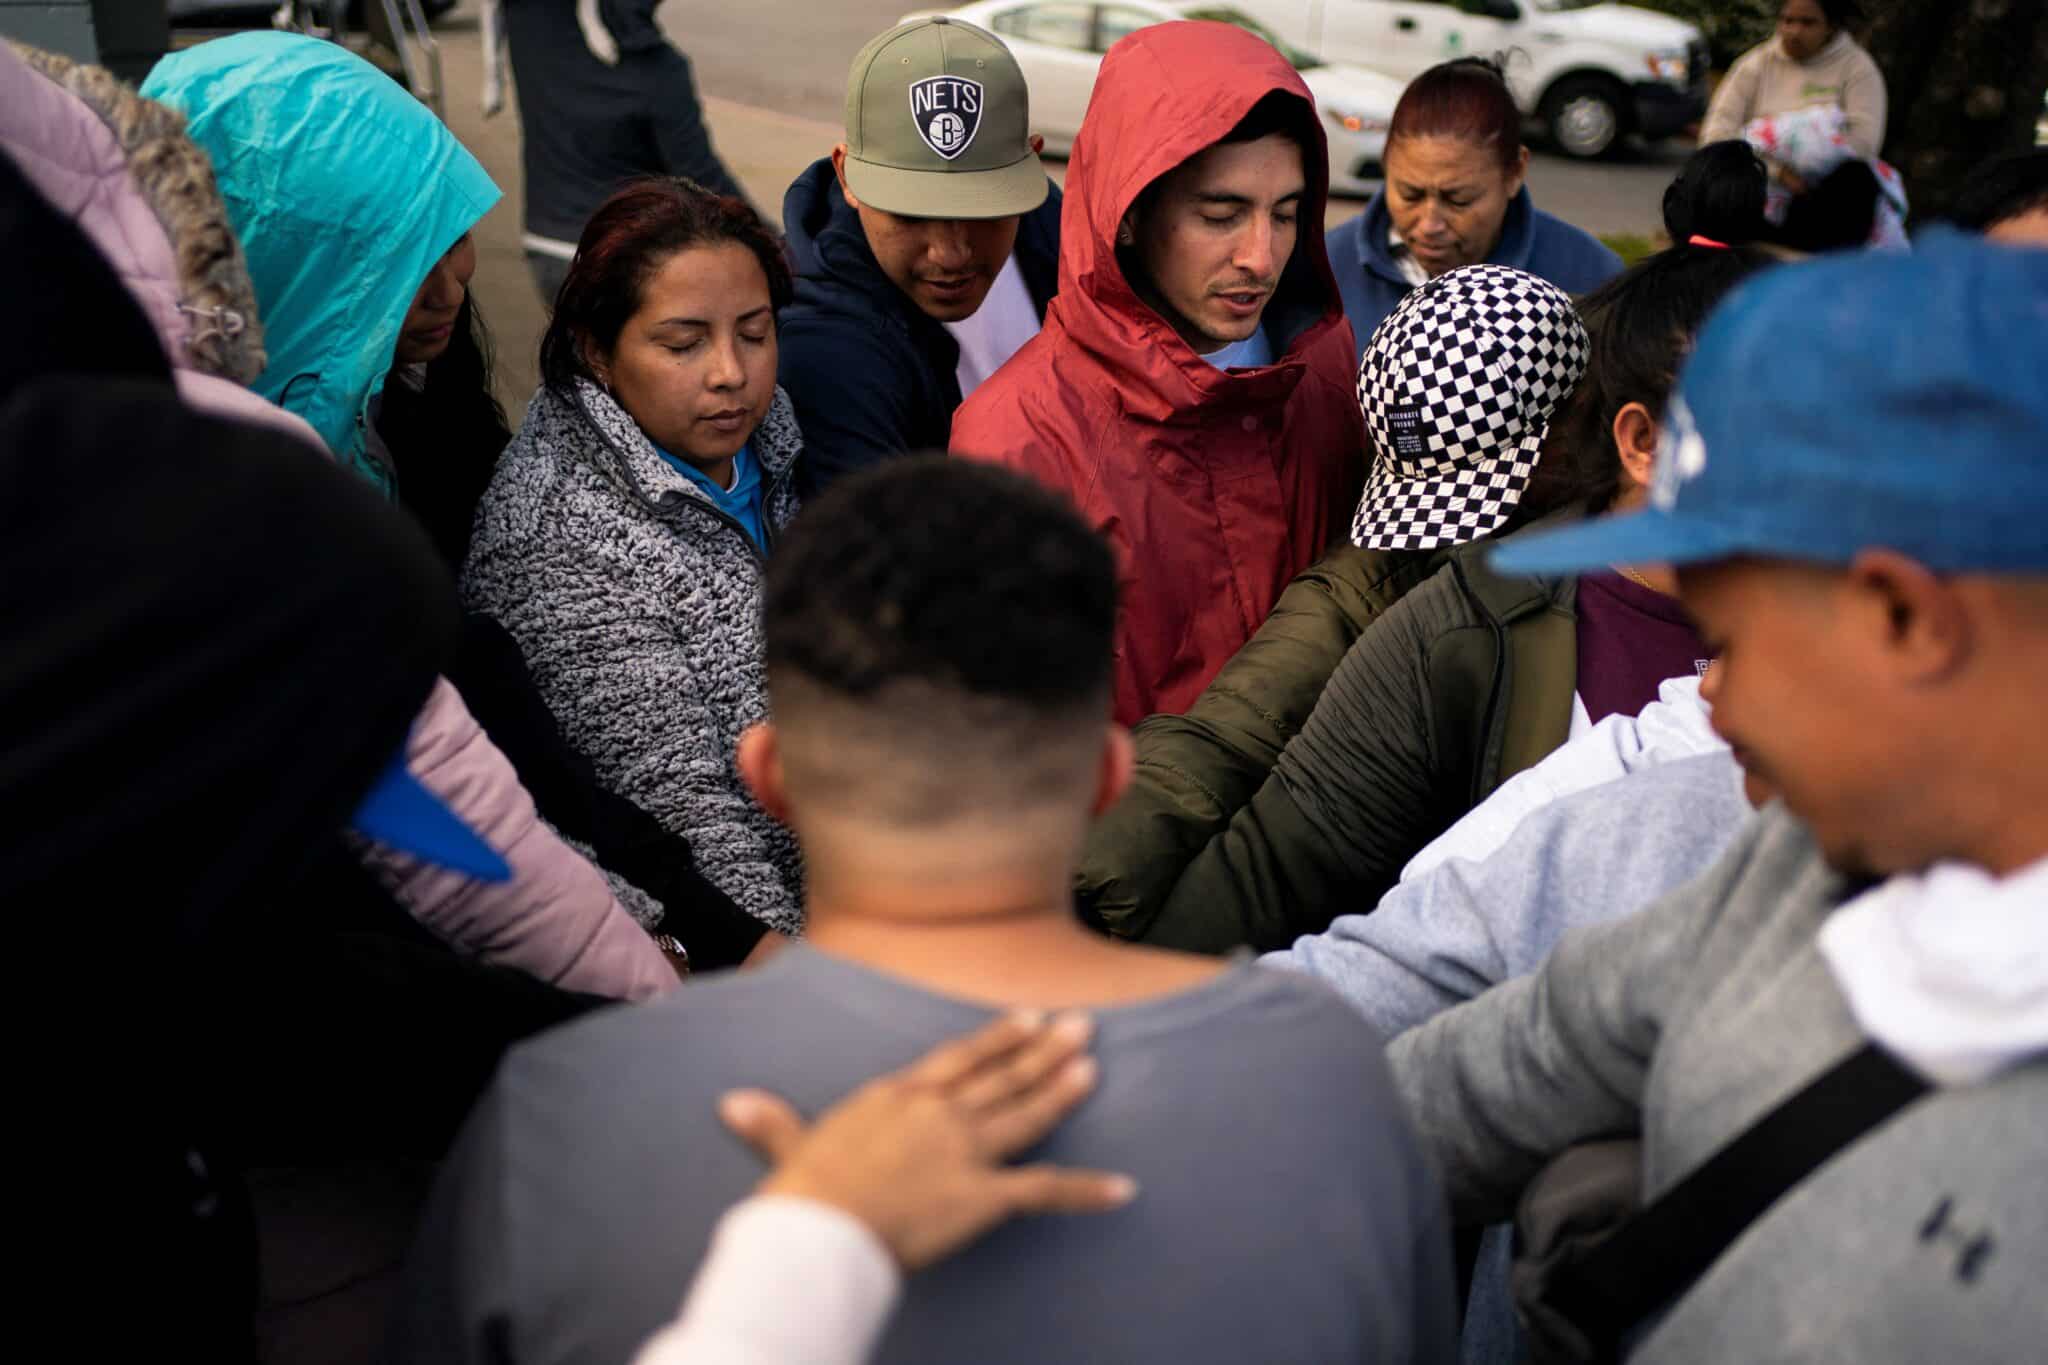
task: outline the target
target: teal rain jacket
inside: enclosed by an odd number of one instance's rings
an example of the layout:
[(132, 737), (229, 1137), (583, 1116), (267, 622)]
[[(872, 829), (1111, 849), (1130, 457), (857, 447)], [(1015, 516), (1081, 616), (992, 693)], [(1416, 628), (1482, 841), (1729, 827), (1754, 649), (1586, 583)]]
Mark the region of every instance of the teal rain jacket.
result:
[(370, 64), (332, 43), (292, 33), (246, 33), (201, 44), (161, 60), (142, 86), (142, 94), (181, 110), (194, 140), (207, 151), (248, 262), (265, 331), (267, 363), (252, 388), (308, 421), (338, 457), (389, 491), (392, 476), (370, 455), (365, 441), (368, 405), (383, 386), (409, 305), (438, 259), (496, 203), (501, 193), (480, 164), (424, 105)]

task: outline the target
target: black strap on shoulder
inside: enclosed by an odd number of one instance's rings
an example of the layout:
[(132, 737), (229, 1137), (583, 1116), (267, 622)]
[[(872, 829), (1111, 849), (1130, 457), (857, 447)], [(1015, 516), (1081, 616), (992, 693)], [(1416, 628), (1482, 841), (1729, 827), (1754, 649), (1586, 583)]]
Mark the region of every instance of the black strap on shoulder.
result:
[(1612, 1349), (1625, 1333), (1703, 1274), (1747, 1227), (1781, 1197), (1846, 1147), (1924, 1093), (1928, 1085), (1875, 1045), (1865, 1045), (1764, 1116), (1630, 1220), (1577, 1264), (1559, 1268), (1546, 1297), (1595, 1342)]

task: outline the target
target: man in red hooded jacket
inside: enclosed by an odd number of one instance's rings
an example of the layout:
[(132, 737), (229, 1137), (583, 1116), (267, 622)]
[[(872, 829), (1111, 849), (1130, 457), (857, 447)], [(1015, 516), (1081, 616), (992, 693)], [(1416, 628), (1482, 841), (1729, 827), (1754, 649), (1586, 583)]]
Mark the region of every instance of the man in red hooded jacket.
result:
[(1182, 712), (1262, 622), (1284, 586), (1340, 536), (1361, 487), (1365, 437), (1355, 394), (1353, 339), (1323, 245), (1328, 155), (1310, 93), (1282, 54), (1248, 31), (1220, 22), (1173, 22), (1139, 30), (1106, 55), (1068, 165), (1058, 289), (1040, 334), (972, 396), (953, 421), (954, 453), (1009, 466), (1067, 494), (1118, 552), (1124, 606), (1116, 643), (1115, 717), (1128, 725), (1154, 712)]

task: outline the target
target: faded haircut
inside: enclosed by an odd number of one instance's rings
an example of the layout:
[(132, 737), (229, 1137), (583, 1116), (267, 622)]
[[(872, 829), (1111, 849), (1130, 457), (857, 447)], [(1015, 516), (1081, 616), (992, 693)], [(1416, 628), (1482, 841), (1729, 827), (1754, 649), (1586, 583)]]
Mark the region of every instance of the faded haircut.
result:
[(901, 824), (928, 824), (1055, 800), (1091, 778), (1108, 712), (1117, 590), (1110, 548), (1058, 496), (1019, 476), (962, 459), (918, 456), (897, 459), (841, 481), (799, 517), (770, 560), (762, 623), (771, 699), (792, 797), (859, 803), (868, 815)]

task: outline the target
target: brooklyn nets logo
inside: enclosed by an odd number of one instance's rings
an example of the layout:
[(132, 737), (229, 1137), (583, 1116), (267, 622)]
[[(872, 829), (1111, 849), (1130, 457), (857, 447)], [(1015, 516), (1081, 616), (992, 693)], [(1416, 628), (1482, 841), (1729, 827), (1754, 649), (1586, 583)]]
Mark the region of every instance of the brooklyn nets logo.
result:
[(914, 123), (921, 138), (937, 155), (949, 161), (964, 153), (974, 140), (981, 118), (983, 87), (978, 81), (945, 75), (917, 80), (908, 87)]

